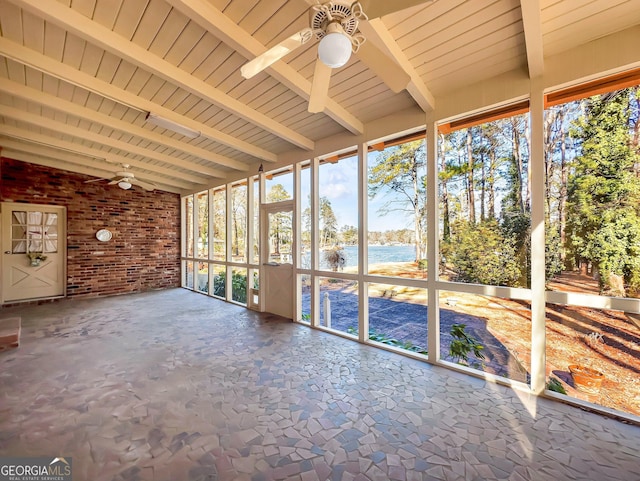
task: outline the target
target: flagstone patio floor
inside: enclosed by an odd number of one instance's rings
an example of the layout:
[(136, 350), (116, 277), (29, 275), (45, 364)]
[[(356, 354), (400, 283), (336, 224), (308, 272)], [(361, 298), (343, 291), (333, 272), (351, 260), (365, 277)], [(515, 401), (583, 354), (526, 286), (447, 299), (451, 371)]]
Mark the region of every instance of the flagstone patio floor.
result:
[(0, 352), (0, 456), (63, 456), (72, 459), (74, 480), (86, 481), (325, 480), (363, 481), (370, 480), (554, 480), (640, 480), (640, 428), (566, 405), (368, 346), (269, 315), (262, 314), (182, 289), (173, 289), (132, 295), (84, 300), (69, 300), (1, 309), (0, 318), (22, 316), (21, 347)]

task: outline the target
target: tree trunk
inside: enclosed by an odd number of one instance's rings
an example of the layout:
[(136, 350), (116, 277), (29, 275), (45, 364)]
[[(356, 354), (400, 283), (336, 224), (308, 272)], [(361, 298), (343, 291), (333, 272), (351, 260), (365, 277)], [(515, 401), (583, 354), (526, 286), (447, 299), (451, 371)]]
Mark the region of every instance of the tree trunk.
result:
[(472, 129), (468, 128), (466, 136), (467, 158), (467, 195), (469, 215), (469, 223), (475, 224), (476, 220), (475, 215), (475, 203), (474, 180), (473, 155), (472, 142)]

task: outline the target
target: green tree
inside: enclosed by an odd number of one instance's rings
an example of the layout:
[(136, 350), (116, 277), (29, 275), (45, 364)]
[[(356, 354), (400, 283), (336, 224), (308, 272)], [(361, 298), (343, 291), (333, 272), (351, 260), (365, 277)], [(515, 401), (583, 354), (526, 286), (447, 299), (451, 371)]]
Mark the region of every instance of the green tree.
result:
[[(269, 225), (269, 236), (272, 246), (272, 253), (279, 254), (282, 252), (291, 252), (291, 244), (293, 236), (292, 223), (290, 215), (285, 212), (274, 213), (270, 218)], [(266, 196), (268, 202), (278, 202), (290, 199), (290, 196), (282, 184), (274, 184)]]
[(385, 149), (377, 158), (374, 165), (369, 169), (368, 193), (371, 199), (382, 193), (389, 194), (389, 199), (380, 210), (380, 214), (385, 215), (393, 211), (408, 212), (412, 213), (415, 239), (416, 260), (426, 258), (426, 195), (425, 168), (426, 162), (425, 143), (421, 139)]
[(636, 105), (640, 89), (636, 87), (592, 97), (586, 102), (585, 114), (574, 123), (571, 135), (581, 142), (581, 154), (574, 159), (573, 169), (569, 177), (568, 196), (568, 223), (567, 228), (569, 249), (577, 264), (591, 263), (597, 271), (601, 293), (609, 293), (613, 295), (626, 295), (627, 288), (636, 294), (640, 289), (640, 179), (637, 172), (640, 156), (632, 138), (632, 106)]
[(320, 239), (320, 247), (332, 246), (336, 244), (338, 240), (338, 222), (330, 201), (325, 197), (320, 197), (319, 202)]

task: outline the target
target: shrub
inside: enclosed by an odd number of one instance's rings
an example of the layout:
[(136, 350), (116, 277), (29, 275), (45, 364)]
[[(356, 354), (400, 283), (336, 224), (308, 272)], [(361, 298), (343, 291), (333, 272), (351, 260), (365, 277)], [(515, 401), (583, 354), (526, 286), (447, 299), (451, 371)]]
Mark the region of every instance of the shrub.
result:
[(517, 260), (517, 254), (513, 240), (504, 236), (495, 220), (489, 220), (476, 224), (465, 222), (457, 222), (450, 256), (450, 261), (460, 281), (483, 284), (496, 285), (517, 286), (521, 273)]
[(343, 269), (346, 263), (346, 255), (342, 247), (335, 246), (324, 251), (324, 259), (331, 269), (331, 270), (335, 272)]
[(450, 330), (450, 333), (454, 339), (452, 341), (449, 348), (449, 358), (460, 364), (469, 365), (469, 361), (468, 356), (471, 351), (478, 359), (485, 359), (485, 357), (481, 351), (485, 348), (473, 337), (466, 333), (466, 324), (453, 324)]

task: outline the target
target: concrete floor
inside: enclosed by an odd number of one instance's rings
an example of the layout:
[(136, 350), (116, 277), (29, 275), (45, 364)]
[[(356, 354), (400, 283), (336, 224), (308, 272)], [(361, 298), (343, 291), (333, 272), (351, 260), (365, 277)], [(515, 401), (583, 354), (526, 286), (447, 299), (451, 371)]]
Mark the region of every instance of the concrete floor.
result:
[(0, 317), (22, 315), (21, 347), (0, 353), (0, 456), (71, 456), (75, 480), (194, 480), (477, 480), (640, 480), (640, 428), (550, 400), (533, 398), (524, 393), (427, 364), (180, 289), (92, 300), (67, 300), (35, 306), (4, 308)]

